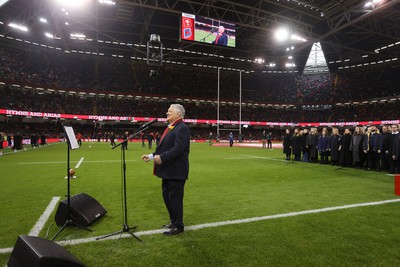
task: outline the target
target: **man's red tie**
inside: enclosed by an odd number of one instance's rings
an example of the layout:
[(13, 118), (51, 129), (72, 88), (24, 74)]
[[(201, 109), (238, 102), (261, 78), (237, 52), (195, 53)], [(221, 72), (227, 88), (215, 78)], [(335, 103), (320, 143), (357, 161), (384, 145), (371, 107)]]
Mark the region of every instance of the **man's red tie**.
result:
[(169, 130), (169, 126), (167, 127), (166, 128), (163, 133), (160, 139), (160, 143), (159, 141), (160, 144), (168, 132)]
[(215, 40), (215, 44), (218, 44), (218, 41), (220, 37), (220, 34), (217, 34), (217, 36)]

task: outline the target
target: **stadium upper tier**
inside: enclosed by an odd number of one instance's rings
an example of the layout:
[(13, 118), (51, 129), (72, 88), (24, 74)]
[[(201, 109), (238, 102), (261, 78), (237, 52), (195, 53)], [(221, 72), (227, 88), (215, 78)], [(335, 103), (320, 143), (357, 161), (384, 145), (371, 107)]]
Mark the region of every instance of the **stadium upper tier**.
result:
[[(39, 48), (31, 49), (17, 49), (4, 46), (0, 46), (0, 80), (10, 83), (26, 84), (68, 90), (83, 90), (96, 93), (103, 92), (157, 95), (181, 97), (196, 97), (206, 99), (216, 99), (218, 90), (218, 73), (216, 69), (199, 68), (184, 66), (172, 66), (166, 65), (158, 70), (156, 75), (150, 77), (150, 68), (144, 63), (122, 59), (70, 54), (58, 51), (52, 51)], [(335, 74), (303, 75), (287, 73), (274, 74), (258, 72), (248, 73), (242, 73), (242, 101), (246, 102), (300, 104), (307, 103), (323, 103), (334, 104), (338, 102), (343, 102), (393, 96), (399, 93), (400, 76), (398, 75), (399, 67), (382, 67), (360, 68), (356, 70)], [(240, 74), (236, 71), (222, 70), (220, 74), (220, 99), (228, 101), (239, 101)]]
[[(186, 109), (186, 118), (213, 120), (217, 119), (217, 105), (214, 101), (206, 102), (200, 102), (182, 99), (179, 101), (168, 99), (144, 97), (139, 98), (86, 96), (71, 95), (67, 93), (49, 92), (20, 88), (13, 86), (3, 85), (0, 89), (0, 109), (68, 114), (80, 114), (106, 116), (163, 117), (170, 104), (176, 102), (182, 103)], [(242, 106), (242, 121), (294, 122), (332, 122), (384, 120), (400, 119), (400, 112), (397, 101), (392, 102), (377, 102), (360, 105), (346, 105), (340, 106), (336, 105), (294, 106), (284, 108), (273, 106), (250, 105)], [(239, 105), (226, 103), (220, 105), (220, 120), (239, 121)]]

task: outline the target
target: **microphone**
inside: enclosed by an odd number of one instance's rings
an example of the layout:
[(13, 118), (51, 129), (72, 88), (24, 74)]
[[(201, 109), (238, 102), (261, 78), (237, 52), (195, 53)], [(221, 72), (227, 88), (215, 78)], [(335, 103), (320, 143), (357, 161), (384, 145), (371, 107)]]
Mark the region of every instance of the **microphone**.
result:
[(146, 123), (139, 127), (139, 129), (143, 129), (148, 127), (152, 124), (158, 121), (157, 120), (156, 118)]

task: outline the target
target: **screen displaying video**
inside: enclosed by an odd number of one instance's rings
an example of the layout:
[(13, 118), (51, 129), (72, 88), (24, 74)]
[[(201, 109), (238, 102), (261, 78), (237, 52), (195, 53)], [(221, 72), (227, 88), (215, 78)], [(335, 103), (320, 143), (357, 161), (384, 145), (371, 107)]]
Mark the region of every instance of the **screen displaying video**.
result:
[(181, 24), (181, 40), (192, 41), (217, 45), (223, 46), (234, 47), (236, 46), (236, 25), (233, 23), (224, 21), (201, 16), (196, 16), (192, 14), (182, 13)]

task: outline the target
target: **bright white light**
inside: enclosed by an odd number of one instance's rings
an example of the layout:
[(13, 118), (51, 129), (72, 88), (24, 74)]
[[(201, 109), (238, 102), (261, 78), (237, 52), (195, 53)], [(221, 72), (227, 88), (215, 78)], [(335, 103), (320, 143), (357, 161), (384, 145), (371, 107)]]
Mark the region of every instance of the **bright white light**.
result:
[(10, 0), (0, 0), (0, 7), (9, 1)]
[(44, 33), (46, 37), (53, 39), (54, 39), (54, 35), (50, 33), (46, 32), (47, 33)]
[(67, 22), (65, 22), (65, 25), (69, 25), (69, 23)]
[(372, 0), (372, 3), (374, 4), (378, 4), (383, 1), (381, 0)]
[(297, 41), (301, 41), (303, 42), (307, 41), (307, 40), (296, 34), (293, 34), (290, 36), (291, 40)]
[(47, 23), (47, 19), (42, 17), (40, 19), (39, 17), (39, 21), (43, 23)]
[(368, 2), (363, 6), (368, 7), (372, 6), (372, 2)]
[(278, 41), (283, 42), (281, 41), (285, 41), (289, 39), (289, 30), (285, 28), (279, 28), (275, 33), (275, 37)]
[(285, 66), (288, 67), (296, 67), (295, 63), (286, 63)]
[(293, 59), (293, 57), (292, 56), (288, 56), (288, 59)]
[(269, 67), (275, 67), (277, 65), (273, 62), (272, 61), (269, 65)]
[(76, 38), (85, 38), (86, 36), (84, 34), (78, 33), (71, 33), (70, 36)]
[[(89, 1), (87, 0), (56, 0), (57, 3), (63, 7), (79, 7), (84, 5)], [(63, 11), (65, 11), (64, 9)]]
[(27, 32), (28, 30), (29, 29), (25, 26), (19, 25), (14, 23), (10, 23), (9, 25), (8, 23), (8, 26), (19, 30)]
[(264, 59), (260, 58), (256, 58), (254, 62), (260, 64), (264, 63), (266, 61)]
[(109, 0), (99, 0), (100, 5), (101, 4), (110, 5), (115, 5), (116, 3), (116, 2)]

